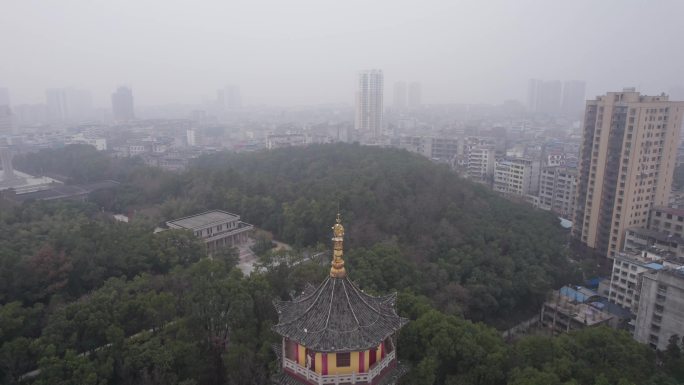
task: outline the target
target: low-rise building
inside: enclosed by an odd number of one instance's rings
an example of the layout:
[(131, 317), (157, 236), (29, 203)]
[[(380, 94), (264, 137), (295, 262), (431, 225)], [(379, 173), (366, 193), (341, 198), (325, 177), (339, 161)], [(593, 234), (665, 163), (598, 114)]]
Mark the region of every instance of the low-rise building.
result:
[(671, 336), (676, 335), (680, 337), (684, 334), (684, 269), (680, 268), (665, 268), (648, 272), (643, 275), (640, 304), (636, 318), (634, 337), (637, 341), (648, 344), (652, 347), (662, 350), (666, 349)]
[(295, 133), (291, 134), (268, 134), (266, 140), (268, 149), (273, 149), (290, 147), (297, 146), (305, 146), (307, 143), (307, 139), (305, 134), (301, 133)]
[(684, 209), (656, 206), (651, 209), (648, 224), (649, 222), (649, 229), (661, 232), (670, 235), (677, 236), (684, 239)]
[(87, 136), (82, 133), (77, 134), (73, 136), (66, 141), (66, 144), (86, 144), (95, 147), (99, 151), (107, 151), (107, 141), (105, 138), (97, 137)]
[(539, 181), (539, 162), (531, 159), (523, 158), (506, 158), (497, 161), (495, 165), (494, 178), (494, 190), (503, 194), (516, 196), (535, 195), (538, 193)]
[(296, 146), (304, 146), (312, 144), (318, 144), (333, 143), (333, 138), (327, 135), (311, 133), (307, 132), (308, 133), (287, 133), (283, 134), (279, 133), (271, 133), (266, 136), (266, 148), (271, 149), (284, 148)]
[(401, 136), (395, 144), (396, 147), (402, 148), (408, 151), (420, 154), (434, 161), (441, 162), (450, 163), (459, 152), (460, 142), (458, 138), (445, 137), (415, 136)]
[(548, 154), (547, 153), (544, 159), (545, 166), (554, 167), (560, 166), (564, 166), (566, 162), (565, 155), (564, 153), (560, 152), (555, 152)]
[(656, 248), (680, 256), (684, 256), (684, 238), (675, 234), (669, 234), (654, 230), (642, 228), (628, 228), (625, 234), (625, 241), (623, 249), (626, 252), (638, 252), (645, 249)]
[(459, 150), (459, 146), (460, 142), (458, 138), (444, 137), (433, 137), (429, 139), (430, 159), (438, 161), (448, 162), (452, 160), (454, 156), (456, 156)]
[(599, 297), (597, 293), (589, 289), (582, 287), (577, 287), (565, 286), (554, 293), (552, 298), (544, 303), (541, 310), (540, 320), (542, 327), (550, 329), (553, 334), (559, 334), (596, 326), (603, 325), (616, 326), (610, 323), (616, 318), (611, 314), (603, 310), (605, 305), (599, 301)]
[(214, 210), (166, 222), (167, 227), (174, 229), (183, 229), (192, 231), (194, 235), (202, 239), (207, 246), (207, 250), (210, 254), (222, 248), (233, 247), (247, 242), (249, 232), (254, 229), (253, 225), (240, 221), (240, 216), (238, 215), (219, 210)]

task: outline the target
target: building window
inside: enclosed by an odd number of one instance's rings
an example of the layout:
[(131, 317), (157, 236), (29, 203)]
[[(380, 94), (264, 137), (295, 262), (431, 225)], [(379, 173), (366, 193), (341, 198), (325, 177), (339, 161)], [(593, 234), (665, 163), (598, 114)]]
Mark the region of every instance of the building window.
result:
[(346, 353), (337, 353), (336, 356), (336, 366), (339, 367), (349, 367), (351, 366), (350, 353), (348, 352)]

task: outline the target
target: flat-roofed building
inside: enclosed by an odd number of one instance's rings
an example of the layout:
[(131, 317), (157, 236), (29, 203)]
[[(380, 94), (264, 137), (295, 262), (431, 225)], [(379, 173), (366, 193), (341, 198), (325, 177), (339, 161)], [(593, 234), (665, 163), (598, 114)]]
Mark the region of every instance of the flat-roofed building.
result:
[(649, 219), (649, 229), (661, 232), (669, 235), (676, 236), (680, 238), (684, 238), (684, 209), (659, 206), (657, 206), (653, 208), (652, 207)]
[(642, 275), (647, 272), (662, 269), (663, 265), (661, 256), (651, 251), (642, 251), (640, 252), (622, 252), (617, 254), (614, 258), (611, 280), (608, 297), (610, 301), (623, 307), (630, 310), (633, 314), (637, 313)]
[(307, 143), (307, 138), (305, 134), (301, 133), (293, 133), (289, 134), (268, 134), (266, 140), (267, 148), (269, 149), (284, 148), (298, 146), (305, 146)]
[(467, 174), (470, 179), (485, 181), (492, 177), (494, 173), (495, 159), (495, 151), (494, 146), (488, 146), (483, 146), (470, 148), (467, 154)]
[(541, 172), (539, 188), (540, 208), (547, 209), (555, 212), (565, 218), (572, 218), (574, 212), (574, 208), (577, 179), (577, 170), (572, 168), (560, 167), (544, 167)]
[(539, 181), (539, 161), (523, 158), (506, 158), (496, 162), (494, 172), (494, 190), (507, 195), (520, 196), (524, 196), (528, 194), (535, 195), (538, 193)]
[(240, 216), (238, 215), (219, 210), (214, 210), (166, 222), (166, 225), (171, 229), (183, 229), (192, 231), (196, 236), (200, 238), (206, 243), (208, 253), (212, 253), (219, 249), (237, 246), (244, 243), (248, 240), (248, 234), (254, 228), (253, 225), (240, 221)]
[(541, 310), (540, 320), (542, 327), (550, 329), (553, 334), (559, 334), (601, 325), (606, 325), (615, 326), (612, 322), (616, 317), (602, 309), (606, 306), (599, 301), (599, 297), (597, 293), (584, 287), (577, 287), (565, 286), (554, 293), (553, 298), (544, 303)]
[(650, 271), (643, 275), (640, 304), (636, 318), (634, 337), (637, 341), (648, 344), (652, 347), (661, 350), (666, 350), (670, 338), (674, 335), (681, 337), (684, 333), (684, 270), (680, 268), (662, 268), (664, 269)]
[(655, 230), (642, 228), (628, 228), (625, 233), (625, 241), (623, 251), (628, 252), (638, 252), (645, 249), (655, 248), (672, 253), (678, 256), (684, 256), (684, 238), (675, 234), (669, 234)]

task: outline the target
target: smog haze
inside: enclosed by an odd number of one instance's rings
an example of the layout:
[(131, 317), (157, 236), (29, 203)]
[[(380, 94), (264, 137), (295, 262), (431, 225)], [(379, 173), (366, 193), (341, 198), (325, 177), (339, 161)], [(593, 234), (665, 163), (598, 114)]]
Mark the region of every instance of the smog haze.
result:
[(539, 1), (530, 0), (456, 1), (331, 1), (309, 0), (281, 1), (170, 1), (166, 0), (68, 1), (11, 0), (5, 3), (0, 18), (0, 45), (3, 51), (0, 66), (0, 85), (11, 89), (13, 104), (43, 102), (46, 87), (74, 87), (92, 90), (95, 106), (108, 106), (111, 91), (121, 84), (134, 88), (139, 104), (198, 103), (215, 96), (216, 89), (230, 83), (241, 86), (245, 105), (291, 105), (354, 102), (355, 78), (360, 69), (383, 68), (387, 86), (398, 80), (421, 81), (425, 103), (499, 103), (508, 99), (524, 101), (527, 81), (532, 78), (587, 81), (587, 97), (631, 85), (647, 93), (659, 93), (682, 83), (684, 51), (671, 37), (684, 36), (684, 2), (676, 0), (652, 1), (621, 0)]

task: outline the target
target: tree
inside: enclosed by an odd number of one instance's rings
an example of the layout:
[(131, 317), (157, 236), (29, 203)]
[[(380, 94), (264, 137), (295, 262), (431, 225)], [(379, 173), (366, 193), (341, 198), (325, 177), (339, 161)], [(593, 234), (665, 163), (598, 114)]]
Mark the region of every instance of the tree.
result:
[(31, 302), (40, 301), (44, 301), (52, 295), (62, 290), (67, 286), (69, 279), (69, 275), (73, 268), (70, 259), (65, 255), (64, 251), (56, 252), (51, 246), (44, 246), (33, 256), (26, 262), (25, 267), (27, 270), (25, 276), (33, 278), (24, 283), (26, 290), (26, 296)]

